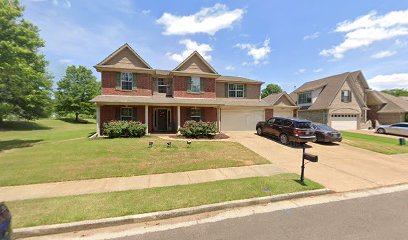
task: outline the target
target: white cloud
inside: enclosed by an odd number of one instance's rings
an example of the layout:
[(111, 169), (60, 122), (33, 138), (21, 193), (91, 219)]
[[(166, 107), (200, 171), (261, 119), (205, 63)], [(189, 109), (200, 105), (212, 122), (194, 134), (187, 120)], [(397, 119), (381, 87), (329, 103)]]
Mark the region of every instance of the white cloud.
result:
[(235, 67), (231, 65), (229, 65), (225, 67), (225, 70), (229, 71), (234, 70), (235, 70)]
[(59, 63), (66, 64), (71, 64), (73, 62), (72, 59), (59, 59), (59, 61), (58, 59)]
[(71, 2), (68, 0), (53, 0), (52, 2), (54, 6), (58, 6), (60, 5), (66, 8), (70, 8), (71, 6)]
[(299, 74), (301, 74), (305, 72), (307, 70), (303, 68), (299, 69), (294, 73), (298, 75)]
[(344, 53), (353, 49), (369, 46), (375, 42), (390, 39), (401, 36), (408, 36), (408, 9), (403, 11), (396, 11), (390, 12), (384, 15), (379, 15), (375, 12), (370, 12), (369, 14), (359, 17), (353, 21), (345, 21), (338, 24), (335, 31), (339, 33), (345, 33), (345, 40), (340, 44), (329, 49), (322, 50), (319, 55), (328, 56), (332, 56), (335, 58), (339, 59), (344, 57)]
[(380, 59), (392, 56), (396, 54), (396, 51), (391, 51), (385, 50), (387, 51), (381, 51), (376, 53), (371, 56), (371, 57), (376, 59)]
[[(248, 50), (247, 54), (253, 58), (253, 60), (252, 64), (256, 65), (260, 63), (260, 62), (268, 57), (271, 51), (270, 44), (270, 39), (266, 39), (263, 43), (261, 47), (256, 47), (258, 46), (254, 44), (244, 43), (239, 43), (234, 46), (237, 47), (243, 50)], [(245, 62), (244, 61), (243, 65), (249, 65), (249, 63)], [(268, 63), (266, 62), (264, 61), (264, 63)]]
[(192, 52), (196, 51), (200, 53), (203, 57), (205, 59), (210, 62), (212, 58), (209, 54), (213, 50), (211, 46), (207, 44), (204, 43), (200, 44), (196, 42), (189, 39), (185, 39), (178, 42), (181, 44), (185, 45), (185, 49), (186, 48), (183, 52), (179, 54), (175, 53), (166, 53), (167, 56), (171, 59), (178, 62), (181, 62), (189, 56)]
[(398, 88), (403, 88), (408, 89), (408, 73), (396, 73), (398, 74), (382, 75), (378, 75), (368, 80), (369, 85), (373, 87), (375, 89), (381, 90), (385, 89)]
[(396, 39), (395, 41), (395, 45), (398, 47), (404, 48), (408, 46), (408, 41), (404, 40)]
[(142, 10), (142, 13), (146, 15), (150, 14), (151, 10), (149, 9), (144, 9), (146, 10)]
[(303, 39), (304, 40), (312, 40), (318, 38), (320, 36), (320, 32), (315, 32), (315, 33), (308, 35), (304, 36)]
[(313, 70), (314, 73), (318, 73), (323, 71), (323, 69), (321, 68), (320, 68)]
[(213, 6), (208, 8), (203, 8), (198, 12), (192, 15), (184, 16), (177, 16), (170, 13), (165, 12), (156, 22), (165, 26), (165, 30), (162, 34), (169, 35), (182, 35), (200, 33), (205, 33), (210, 35), (214, 35), (218, 31), (225, 28), (230, 28), (234, 22), (240, 20), (245, 12), (243, 9), (239, 9), (230, 10), (226, 5), (217, 3)]

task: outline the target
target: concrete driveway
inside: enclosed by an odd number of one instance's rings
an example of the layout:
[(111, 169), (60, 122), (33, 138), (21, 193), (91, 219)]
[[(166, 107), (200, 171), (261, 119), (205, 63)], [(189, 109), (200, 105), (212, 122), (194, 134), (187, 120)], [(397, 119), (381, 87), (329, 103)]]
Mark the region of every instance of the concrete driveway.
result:
[[(338, 192), (370, 188), (403, 183), (408, 183), (408, 154), (394, 155), (386, 155), (342, 144), (321, 144), (311, 143), (305, 152), (319, 155), (319, 163), (310, 163), (306, 165), (305, 176), (306, 177), (322, 184), (328, 188)], [(269, 160), (274, 164), (291, 172), (300, 174), (302, 150), (301, 148), (282, 145), (273, 139), (259, 136), (252, 132), (227, 132), (232, 140), (240, 143)]]

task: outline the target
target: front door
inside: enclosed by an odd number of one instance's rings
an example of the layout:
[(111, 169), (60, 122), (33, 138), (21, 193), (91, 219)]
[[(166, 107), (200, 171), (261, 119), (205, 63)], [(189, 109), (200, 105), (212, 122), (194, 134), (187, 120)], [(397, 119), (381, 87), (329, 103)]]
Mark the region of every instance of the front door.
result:
[(157, 109), (157, 130), (160, 131), (167, 131), (168, 129), (168, 110), (166, 109)]

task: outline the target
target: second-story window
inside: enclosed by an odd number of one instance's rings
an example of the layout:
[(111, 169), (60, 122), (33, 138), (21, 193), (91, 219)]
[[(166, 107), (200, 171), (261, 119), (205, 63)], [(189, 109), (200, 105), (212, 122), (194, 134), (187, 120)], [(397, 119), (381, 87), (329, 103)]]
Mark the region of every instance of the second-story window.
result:
[(202, 89), (201, 88), (201, 81), (200, 77), (191, 77), (190, 85), (190, 89), (188, 89), (192, 92), (196, 93), (200, 93)]
[(341, 97), (341, 101), (345, 103), (351, 102), (351, 91), (349, 90), (343, 90), (341, 94), (342, 94)]
[(242, 84), (228, 84), (228, 97), (239, 98), (245, 97), (244, 96), (244, 85)]
[(160, 78), (158, 80), (158, 92), (161, 93), (166, 93), (167, 91), (167, 82), (164, 80), (166, 79)]
[(121, 73), (120, 77), (121, 85), (121, 89), (124, 90), (132, 90), (133, 86), (133, 74), (131, 73)]
[(298, 97), (298, 104), (308, 104), (312, 103), (312, 93), (310, 92), (308, 93), (300, 93)]

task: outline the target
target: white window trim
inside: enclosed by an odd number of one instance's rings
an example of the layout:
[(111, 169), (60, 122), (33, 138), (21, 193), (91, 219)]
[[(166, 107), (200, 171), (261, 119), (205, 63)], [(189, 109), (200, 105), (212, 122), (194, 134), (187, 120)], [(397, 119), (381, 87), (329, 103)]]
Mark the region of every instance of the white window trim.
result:
[[(313, 100), (312, 96), (312, 92), (306, 92), (302, 93), (299, 93), (298, 96), (298, 104), (301, 105), (307, 105), (312, 104)], [(305, 94), (310, 94), (310, 102), (302, 102), (301, 104), (300, 100), (300, 96), (303, 95), (307, 95)]]
[[(168, 84), (167, 84), (165, 79), (163, 78), (159, 78), (157, 81), (157, 88), (158, 86), (157, 91), (159, 92), (160, 87), (166, 87), (166, 92), (164, 93), (167, 93), (167, 90)], [(164, 84), (158, 84), (160, 83), (160, 79), (161, 81), (162, 79)]]
[[(121, 84), (121, 90), (128, 91), (134, 90), (133, 89), (133, 79), (134, 81), (133, 76), (134, 78), (133, 73), (121, 72), (120, 78)], [(124, 82), (131, 83), (131, 88), (129, 89), (125, 89), (123, 88), (123, 84)], [(127, 76), (125, 80), (124, 78), (125, 74)], [(131, 76), (131, 80), (129, 80), (129, 75)]]
[[(202, 113), (201, 108), (193, 107), (195, 108), (191, 108), (190, 111), (190, 117), (193, 121), (193, 117), (195, 118), (199, 118), (201, 121)], [(192, 115), (193, 109), (196, 110), (198, 109), (199, 115)]]
[[(228, 98), (244, 98), (244, 88), (245, 88), (244, 84), (228, 84)], [(242, 96), (241, 97), (237, 96), (238, 91), (239, 92), (242, 92)], [(231, 91), (230, 86), (232, 86), (235, 85), (235, 91), (234, 89), (232, 90)], [(230, 92), (234, 92), (235, 94), (235, 96), (230, 96)], [(237, 89), (238, 86), (242, 86), (242, 89)]]
[[(120, 113), (120, 117), (121, 121), (132, 121), (133, 119), (133, 108), (131, 107), (121, 107)], [(130, 116), (124, 116), (123, 113), (123, 109), (130, 109)], [(130, 117), (130, 120), (123, 120), (123, 117), (128, 118)]]
[[(189, 92), (194, 93), (200, 93), (202, 92), (201, 85), (201, 77), (190, 77), (190, 87)], [(198, 79), (198, 91), (194, 91), (193, 88), (193, 79)]]

